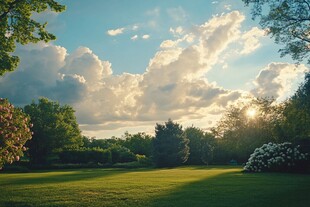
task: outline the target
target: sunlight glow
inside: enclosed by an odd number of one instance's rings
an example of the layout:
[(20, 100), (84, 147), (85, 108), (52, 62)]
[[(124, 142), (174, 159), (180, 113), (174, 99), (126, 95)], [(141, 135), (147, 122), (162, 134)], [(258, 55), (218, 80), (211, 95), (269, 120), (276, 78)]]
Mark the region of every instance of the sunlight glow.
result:
[(251, 108), (247, 110), (247, 113), (246, 113), (249, 118), (255, 118), (256, 114), (256, 110), (253, 108)]

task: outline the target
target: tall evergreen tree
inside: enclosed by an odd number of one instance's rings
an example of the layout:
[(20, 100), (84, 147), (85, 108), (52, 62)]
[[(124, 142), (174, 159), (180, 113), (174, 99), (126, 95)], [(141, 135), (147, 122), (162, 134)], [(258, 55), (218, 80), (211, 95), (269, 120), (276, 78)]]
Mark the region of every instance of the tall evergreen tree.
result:
[(189, 149), (188, 145), (189, 141), (182, 130), (182, 126), (176, 123), (169, 119), (166, 123), (162, 125), (160, 124), (156, 124), (155, 131), (155, 137), (153, 141), (154, 153), (154, 160), (155, 164), (159, 167), (169, 167), (181, 165), (181, 164), (186, 162), (188, 158), (189, 154)]

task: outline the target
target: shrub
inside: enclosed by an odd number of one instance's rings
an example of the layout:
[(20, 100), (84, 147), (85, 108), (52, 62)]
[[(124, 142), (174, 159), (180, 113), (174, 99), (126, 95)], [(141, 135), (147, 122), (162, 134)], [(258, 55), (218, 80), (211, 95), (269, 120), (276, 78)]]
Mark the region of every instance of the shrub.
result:
[(80, 164), (84, 163), (104, 163), (102, 164), (109, 163), (111, 160), (111, 152), (108, 150), (106, 150), (98, 148), (79, 148), (81, 149), (68, 150), (60, 152), (59, 157), (62, 163)]
[(121, 163), (132, 162), (137, 160), (136, 155), (131, 152), (128, 148), (118, 145), (113, 145), (109, 150), (111, 151), (112, 161), (112, 163)]
[(24, 145), (28, 140), (32, 138), (32, 132), (29, 130), (32, 125), (28, 116), (22, 112), (22, 110), (16, 108), (5, 99), (0, 98), (0, 170), (4, 164), (8, 163), (9, 165), (15, 161), (19, 161), (21, 156), (23, 156), (23, 153), (26, 149)]
[(138, 162), (142, 165), (148, 166), (152, 166), (153, 164), (152, 160), (151, 159), (151, 158), (144, 156), (146, 155), (141, 155), (137, 154), (136, 157)]
[(286, 142), (279, 144), (271, 143), (265, 144), (261, 147), (255, 149), (254, 153), (250, 155), (248, 161), (244, 167), (244, 170), (248, 172), (289, 172), (304, 171), (306, 166), (306, 162), (308, 158), (308, 153), (303, 153), (299, 151), (300, 146), (294, 146), (290, 143)]

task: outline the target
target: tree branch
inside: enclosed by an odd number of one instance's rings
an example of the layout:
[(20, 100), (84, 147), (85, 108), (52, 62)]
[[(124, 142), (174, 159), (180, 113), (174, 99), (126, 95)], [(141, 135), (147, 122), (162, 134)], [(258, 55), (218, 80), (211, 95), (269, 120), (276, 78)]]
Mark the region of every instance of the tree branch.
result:
[(2, 21), (8, 14), (9, 13), (13, 10), (14, 6), (16, 6), (16, 4), (24, 0), (16, 0), (14, 1), (9, 4), (9, 7), (7, 11), (3, 12), (0, 16), (0, 21)]
[(309, 10), (310, 10), (310, 4), (307, 0), (303, 0), (303, 2), (307, 5)]

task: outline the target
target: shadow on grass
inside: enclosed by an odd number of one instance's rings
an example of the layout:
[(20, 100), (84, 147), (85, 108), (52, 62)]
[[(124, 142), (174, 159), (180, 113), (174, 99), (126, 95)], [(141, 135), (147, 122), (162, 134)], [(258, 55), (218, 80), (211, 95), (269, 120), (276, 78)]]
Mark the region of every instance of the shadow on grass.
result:
[(248, 174), (240, 172), (227, 172), (206, 179), (186, 184), (175, 189), (170, 192), (161, 195), (152, 200), (148, 206), (155, 207), (175, 206), (180, 207), (198, 207), (202, 206), (223, 207), (235, 206), (246, 207), (250, 206), (253, 207), (270, 207), (291, 207), (295, 206), (302, 207), (306, 207), (310, 206), (310, 176), (308, 175), (266, 173), (256, 174)]
[(115, 176), (121, 174), (128, 173), (134, 171), (150, 171), (154, 169), (137, 169), (133, 170), (125, 169), (110, 168), (106, 169), (97, 169), (99, 168), (91, 169), (87, 168), (87, 169), (58, 170), (44, 171), (36, 171), (29, 173), (23, 173), (25, 174), (18, 173), (18, 177), (12, 177), (13, 173), (6, 173), (8, 174), (3, 173), (2, 175), (9, 175), (10, 177), (5, 180), (0, 180), (0, 184), (2, 187), (7, 186), (22, 185), (29, 184), (33, 185), (38, 184), (42, 185), (43, 184), (55, 184), (60, 183), (80, 181), (99, 178)]

